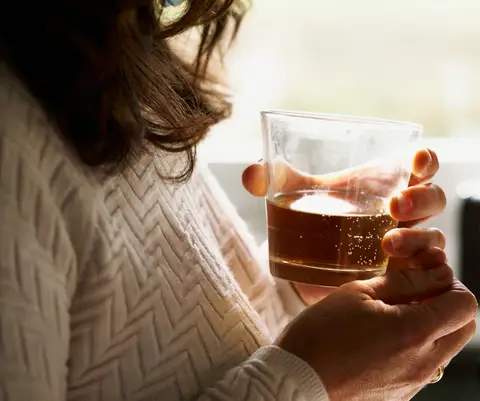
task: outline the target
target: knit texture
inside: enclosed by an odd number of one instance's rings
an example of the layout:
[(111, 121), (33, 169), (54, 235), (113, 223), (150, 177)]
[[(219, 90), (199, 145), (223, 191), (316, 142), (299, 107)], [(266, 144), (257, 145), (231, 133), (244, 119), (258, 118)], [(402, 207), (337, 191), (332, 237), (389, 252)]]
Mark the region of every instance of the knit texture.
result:
[(33, 98), (3, 65), (0, 82), (0, 401), (71, 401), (280, 400), (329, 400), (320, 379), (305, 362), (270, 344), (272, 340), (299, 309), (299, 300), (288, 284), (277, 285), (262, 265), (257, 248), (246, 227), (208, 169), (200, 164), (187, 185), (166, 184), (159, 176), (181, 169), (182, 159), (156, 150), (135, 161), (120, 174), (107, 178), (85, 167), (57, 133)]

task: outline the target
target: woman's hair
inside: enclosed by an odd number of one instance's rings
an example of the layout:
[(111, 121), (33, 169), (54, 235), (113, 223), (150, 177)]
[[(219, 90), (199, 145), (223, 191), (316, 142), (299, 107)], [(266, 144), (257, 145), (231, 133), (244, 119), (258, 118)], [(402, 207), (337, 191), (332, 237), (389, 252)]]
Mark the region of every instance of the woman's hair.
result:
[[(216, 51), (221, 58), (221, 41), (224, 36), (234, 37), (248, 4), (242, 0), (186, 0), (174, 9), (165, 7), (171, 1), (163, 0), (7, 0), (0, 13), (0, 54), (36, 97), (84, 162), (91, 166), (100, 166), (116, 169), (138, 150), (143, 150), (144, 139), (165, 151), (185, 153), (187, 162), (184, 170), (175, 176), (166, 178), (182, 181), (189, 177), (194, 167), (197, 144), (207, 133), (211, 125), (229, 116), (231, 107), (223, 87), (208, 74), (207, 65)], [(174, 50), (173, 38), (197, 26), (199, 35), (190, 35), (196, 44), (194, 58), (182, 57), (178, 48)], [(167, 14), (180, 14), (175, 17), (165, 18)]]

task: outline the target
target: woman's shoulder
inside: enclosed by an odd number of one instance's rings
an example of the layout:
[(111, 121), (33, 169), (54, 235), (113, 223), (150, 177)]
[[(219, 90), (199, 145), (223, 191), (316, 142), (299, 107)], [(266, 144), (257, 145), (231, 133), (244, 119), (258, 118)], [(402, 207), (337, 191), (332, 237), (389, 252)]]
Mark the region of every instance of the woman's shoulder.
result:
[[(28, 220), (30, 225), (41, 226), (54, 220), (69, 231), (79, 232), (82, 226), (94, 221), (96, 210), (96, 199), (101, 195), (96, 186), (96, 181), (90, 178), (88, 174), (63, 140), (39, 104), (24, 85), (4, 64), (0, 64), (0, 200), (10, 214), (16, 214)], [(28, 210), (28, 216), (22, 215)]]
[(10, 175), (18, 173), (18, 169), (22, 169), (22, 174), (34, 174), (39, 184), (45, 183), (51, 190), (58, 190), (57, 178), (64, 175), (65, 179), (59, 184), (65, 188), (73, 186), (82, 187), (91, 187), (88, 172), (61, 136), (56, 126), (44, 111), (41, 106), (23, 83), (8, 67), (5, 63), (0, 63), (0, 144), (1, 148), (0, 159), (2, 170)]
[(40, 105), (22, 82), (4, 63), (0, 63), (0, 140), (4, 143), (21, 148), (26, 161), (38, 167), (46, 163), (55, 161), (54, 154), (67, 157), (66, 148), (57, 132), (55, 126), (48, 117)]

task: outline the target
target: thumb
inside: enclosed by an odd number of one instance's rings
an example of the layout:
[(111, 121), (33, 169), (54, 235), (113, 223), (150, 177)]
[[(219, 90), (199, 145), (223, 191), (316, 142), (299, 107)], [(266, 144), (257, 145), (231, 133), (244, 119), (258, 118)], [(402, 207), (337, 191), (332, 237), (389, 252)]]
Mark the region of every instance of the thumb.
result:
[[(373, 298), (380, 300), (387, 304), (394, 305), (419, 301), (438, 295), (448, 289), (454, 283), (454, 274), (452, 270), (445, 262), (443, 253), (440, 249), (433, 248), (419, 253), (415, 259), (419, 262), (420, 268), (392, 268), (388, 269), (386, 275), (362, 282), (369, 290), (368, 294)], [(421, 268), (426, 266), (428, 262), (432, 268)], [(435, 260), (437, 260), (434, 268), (431, 263)]]

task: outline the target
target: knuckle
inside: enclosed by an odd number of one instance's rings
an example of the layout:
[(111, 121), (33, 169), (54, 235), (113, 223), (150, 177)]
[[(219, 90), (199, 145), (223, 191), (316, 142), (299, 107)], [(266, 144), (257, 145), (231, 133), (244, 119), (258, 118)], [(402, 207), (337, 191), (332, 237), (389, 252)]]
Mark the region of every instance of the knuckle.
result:
[(463, 321), (468, 322), (474, 319), (478, 311), (478, 306), (476, 297), (462, 284), (455, 279), (452, 287), (453, 296), (452, 301), (458, 314), (458, 319), (462, 319)]
[(476, 297), (469, 291), (464, 293), (465, 300), (465, 304), (466, 310), (467, 308), (474, 317), (477, 314), (478, 310), (478, 305)]
[(459, 291), (457, 294), (457, 299), (458, 305), (462, 307), (465, 311), (469, 313), (470, 315), (475, 316), (478, 310), (478, 306), (476, 297), (469, 291), (467, 290), (463, 290), (465, 291)]
[(463, 345), (467, 344), (473, 337), (475, 335), (477, 326), (476, 320), (474, 319), (464, 327), (463, 332), (464, 333), (463, 338)]
[(437, 277), (437, 279), (441, 277), (441, 282), (444, 283), (453, 283), (455, 279), (455, 275), (453, 270), (449, 265), (445, 264), (441, 266), (436, 268), (437, 270), (435, 277)]
[(455, 277), (454, 272), (448, 264), (444, 264), (435, 267), (431, 267), (423, 271), (425, 275), (425, 279), (422, 285), (425, 293), (429, 293), (429, 291), (437, 291), (441, 288), (447, 290), (455, 281)]
[(417, 386), (421, 386), (431, 381), (432, 377), (436, 374), (438, 367), (434, 364), (428, 361), (421, 363), (417, 363), (414, 367), (408, 370), (406, 377), (406, 381), (408, 384), (412, 384)]
[(476, 320), (472, 320), (470, 324), (469, 323), (468, 332), (468, 339), (470, 340), (475, 335), (477, 328), (477, 324)]

